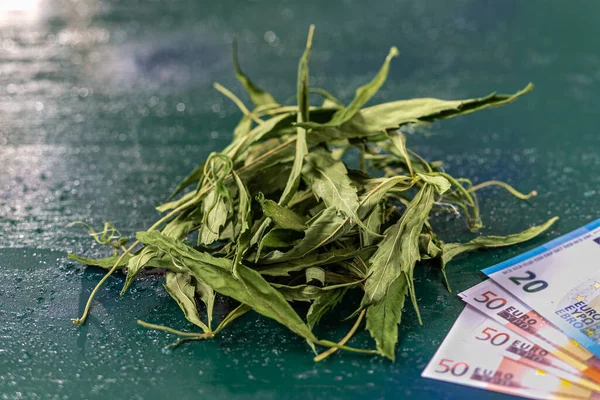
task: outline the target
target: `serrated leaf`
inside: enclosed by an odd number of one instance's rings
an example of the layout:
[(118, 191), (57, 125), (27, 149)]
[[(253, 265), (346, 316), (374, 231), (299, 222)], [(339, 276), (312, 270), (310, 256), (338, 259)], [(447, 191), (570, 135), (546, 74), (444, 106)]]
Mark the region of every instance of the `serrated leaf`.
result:
[(403, 190), (408, 190), (412, 185), (412, 178), (409, 176), (396, 176), (389, 178), (384, 178), (373, 180), (370, 185), (370, 189), (360, 197), (360, 205), (358, 213), (361, 218), (365, 218), (389, 191), (396, 186), (401, 186)]
[(186, 273), (175, 273), (167, 271), (165, 275), (166, 283), (163, 285), (169, 294), (177, 303), (183, 312), (187, 320), (200, 328), (206, 333), (210, 332), (209, 327), (202, 321), (198, 312), (195, 300), (195, 286), (192, 282), (192, 278), (190, 274)]
[(251, 199), (247, 188), (236, 173), (232, 171), (238, 190), (239, 203), (238, 206), (238, 215), (239, 233), (237, 239), (233, 264), (233, 273), (237, 278), (237, 268), (250, 245), (251, 233), (250, 229), (251, 219)]
[(343, 162), (335, 160), (331, 157), (331, 153), (323, 149), (317, 149), (306, 156), (307, 163), (303, 169), (303, 175), (317, 198), (322, 200), (328, 208), (332, 207), (338, 210), (347, 216), (359, 221), (357, 211), (359, 204), (357, 191), (348, 177), (347, 170)]
[(377, 349), (381, 354), (393, 361), (395, 361), (396, 346), (398, 341), (398, 325), (401, 320), (402, 310), (405, 303), (406, 296), (409, 292), (409, 286), (404, 275), (399, 275), (390, 285), (388, 293), (379, 303), (370, 305), (367, 309), (366, 316), (366, 328), (375, 340)]
[[(405, 124), (423, 121), (432, 121), (436, 119), (446, 119), (484, 109), (503, 105), (511, 102), (533, 89), (533, 85), (530, 84), (522, 90), (512, 95), (497, 95), (493, 93), (483, 98), (463, 100), (453, 100), (449, 101), (429, 98), (404, 100), (377, 105), (363, 109), (352, 118), (341, 125), (336, 127), (326, 127), (310, 131), (306, 136), (307, 144), (310, 148), (324, 142), (328, 143), (333, 140), (357, 138), (376, 140), (385, 130), (396, 129)], [(250, 177), (262, 169), (278, 164), (280, 160), (293, 154), (297, 138), (292, 138), (252, 164), (239, 171), (240, 176)], [(385, 140), (385, 136), (379, 140)]]
[(171, 221), (165, 225), (165, 227), (160, 231), (167, 236), (175, 238), (179, 240), (183, 240), (190, 233), (193, 228), (200, 223), (187, 215), (184, 217), (179, 217)]
[(138, 232), (137, 239), (147, 245), (154, 246), (173, 257), (177, 257), (181, 263), (187, 267), (191, 275), (211, 286), (217, 292), (248, 305), (261, 314), (275, 320), (310, 342), (317, 342), (317, 338), (313, 335), (311, 331), (280, 293), (275, 289), (255, 271), (241, 264), (238, 267), (239, 279), (232, 275), (232, 261), (224, 258), (216, 258), (193, 249), (180, 242), (162, 235), (154, 230), (149, 232)]
[(500, 106), (511, 102), (532, 90), (534, 85), (529, 84), (522, 90), (512, 95), (498, 95), (494, 93), (481, 98), (462, 100), (443, 100), (431, 98), (421, 98), (385, 103), (362, 109), (360, 113), (360, 123), (366, 130), (377, 132), (389, 129), (395, 129), (406, 123), (422, 121), (432, 121), (438, 119), (447, 119), (492, 107)]
[(441, 270), (448, 289), (450, 290), (445, 270), (447, 263), (451, 261), (456, 256), (466, 252), (487, 248), (501, 247), (508, 246), (524, 242), (534, 238), (549, 229), (559, 218), (553, 217), (541, 225), (533, 226), (521, 232), (505, 236), (482, 236), (465, 243), (447, 243), (442, 244)]
[[(339, 215), (335, 208), (330, 207), (322, 211), (311, 221), (309, 221), (309, 228), (306, 230), (304, 239), (288, 252), (284, 253), (275, 251), (260, 262), (267, 264), (286, 261), (302, 257), (331, 242), (346, 234), (355, 225), (351, 218)], [(412, 178), (401, 176), (383, 180), (367, 193), (361, 197), (360, 207), (358, 212), (360, 217), (366, 216), (382, 197), (395, 185), (405, 183)]]
[(413, 270), (416, 262), (420, 260), (419, 245), (419, 236), (428, 217), (434, 201), (434, 187), (426, 183), (409, 203), (406, 210), (398, 222), (386, 230), (385, 236), (378, 245), (378, 251), (370, 258), (369, 275), (365, 283), (365, 293), (362, 304), (363, 306), (379, 303), (389, 292), (390, 284), (403, 275), (405, 275), (416, 312), (419, 315), (412, 285)]

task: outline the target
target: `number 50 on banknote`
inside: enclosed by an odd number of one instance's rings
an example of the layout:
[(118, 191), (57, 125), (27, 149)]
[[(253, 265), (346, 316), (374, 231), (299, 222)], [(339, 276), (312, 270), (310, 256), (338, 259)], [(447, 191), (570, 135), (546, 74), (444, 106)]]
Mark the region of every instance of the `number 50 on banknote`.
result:
[(514, 258), (486, 269), (482, 271), (501, 286), (540, 314), (597, 356), (600, 356), (600, 219), (577, 230)]

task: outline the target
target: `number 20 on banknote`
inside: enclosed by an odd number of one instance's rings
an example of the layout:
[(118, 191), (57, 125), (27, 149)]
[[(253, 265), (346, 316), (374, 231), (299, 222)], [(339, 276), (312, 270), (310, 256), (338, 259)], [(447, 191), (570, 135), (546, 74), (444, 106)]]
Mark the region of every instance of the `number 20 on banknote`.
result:
[(577, 230), (514, 258), (482, 271), (505, 289), (596, 355), (600, 357), (600, 219)]

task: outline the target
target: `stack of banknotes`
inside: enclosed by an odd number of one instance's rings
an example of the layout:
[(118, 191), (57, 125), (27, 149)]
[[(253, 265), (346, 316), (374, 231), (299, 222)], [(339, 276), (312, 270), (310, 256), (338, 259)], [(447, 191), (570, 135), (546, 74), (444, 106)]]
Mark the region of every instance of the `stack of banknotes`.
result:
[(482, 271), (490, 278), (459, 294), (466, 306), (421, 376), (503, 393), (537, 399), (600, 399), (600, 219), (586, 226), (512, 259)]

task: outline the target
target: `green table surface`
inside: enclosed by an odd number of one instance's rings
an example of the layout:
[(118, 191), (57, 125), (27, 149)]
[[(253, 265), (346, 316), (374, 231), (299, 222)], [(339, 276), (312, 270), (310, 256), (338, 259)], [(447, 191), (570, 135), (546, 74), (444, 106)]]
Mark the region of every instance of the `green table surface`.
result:
[[(481, 281), (480, 270), (598, 218), (600, 143), (597, 125), (600, 104), (599, 1), (511, 0), (302, 1), (94, 0), (0, 0), (0, 399), (305, 398), (500, 398), (505, 396), (420, 378), (420, 374), (464, 306), (454, 294)], [(426, 131), (409, 135), (409, 144), (429, 159), (443, 161), (452, 175), (470, 177), (476, 182), (494, 178), (504, 179), (525, 191), (538, 189), (539, 197), (523, 203), (496, 189), (482, 190), (480, 198), (486, 233), (507, 234), (556, 215), (562, 218), (548, 234), (528, 244), (466, 256), (451, 263), (447, 273), (456, 293), (447, 293), (434, 266), (418, 266), (415, 280), (425, 326), (419, 326), (411, 309), (403, 316), (396, 364), (378, 357), (340, 354), (316, 365), (306, 344), (284, 328), (250, 313), (213, 341), (189, 344), (169, 353), (162, 350), (174, 337), (138, 327), (136, 318), (190, 330), (174, 302), (165, 293), (157, 275), (144, 275), (124, 298), (117, 296), (124, 276), (113, 276), (98, 294), (88, 323), (81, 328), (71, 324), (103, 272), (67, 261), (67, 251), (98, 257), (107, 251), (93, 243), (83, 230), (65, 227), (70, 221), (83, 220), (96, 226), (109, 219), (126, 235), (147, 228), (158, 215), (153, 208), (198, 161), (227, 143), (239, 114), (234, 105), (210, 87), (215, 80), (242, 94), (232, 75), (229, 42), (238, 35), (244, 71), (283, 101), (294, 95), (296, 68), (310, 22), (317, 26), (311, 65), (311, 85), (326, 88), (348, 102), (357, 86), (370, 79), (393, 44), (402, 52), (393, 63), (389, 79), (374, 101), (430, 96), (445, 98), (475, 97), (494, 91), (514, 92), (533, 80), (536, 91), (509, 106), (431, 125)], [(465, 240), (472, 237), (462, 220), (439, 215), (434, 224), (446, 240)], [(331, 322), (320, 328), (318, 335), (338, 340), (349, 327)], [(351, 342), (354, 346), (373, 347), (368, 334), (363, 331)]]

